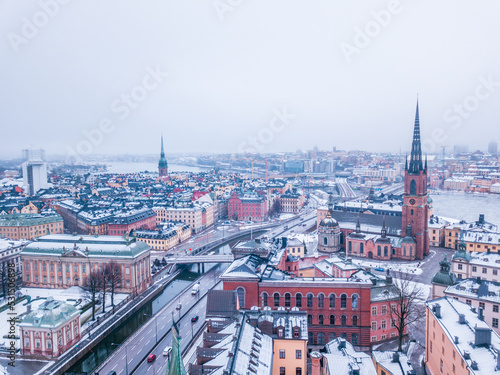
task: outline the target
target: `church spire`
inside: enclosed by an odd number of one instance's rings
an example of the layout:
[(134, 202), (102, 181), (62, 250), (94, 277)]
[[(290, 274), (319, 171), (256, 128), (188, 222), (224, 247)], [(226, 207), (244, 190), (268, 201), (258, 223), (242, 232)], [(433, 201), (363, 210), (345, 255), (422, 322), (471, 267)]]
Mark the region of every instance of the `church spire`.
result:
[(181, 346), (180, 348), (181, 336), (178, 327), (173, 317), (173, 311), (172, 314), (172, 349), (168, 360), (167, 369), (166, 375), (186, 375), (186, 373), (181, 353)]
[(163, 135), (161, 135), (161, 153), (160, 157), (163, 158), (165, 158), (164, 147), (163, 139)]
[(420, 132), (419, 115), (418, 98), (417, 100), (416, 113), (415, 118), (414, 131), (412, 145), (411, 155), (409, 169), (409, 173), (418, 173), (423, 170), (421, 145)]
[(168, 176), (168, 165), (167, 160), (165, 156), (163, 138), (163, 134), (161, 137), (161, 151), (160, 158), (158, 163), (159, 175), (160, 177), (164, 177)]

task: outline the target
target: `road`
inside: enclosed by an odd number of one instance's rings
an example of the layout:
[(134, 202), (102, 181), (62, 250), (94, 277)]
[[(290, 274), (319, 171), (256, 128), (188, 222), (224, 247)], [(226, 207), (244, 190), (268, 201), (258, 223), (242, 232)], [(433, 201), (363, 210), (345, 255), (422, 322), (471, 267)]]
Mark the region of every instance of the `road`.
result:
[[(176, 320), (180, 318), (179, 325), (181, 329), (181, 335), (188, 337), (187, 333), (191, 333), (191, 324), (190, 320), (192, 316), (199, 315), (201, 319), (192, 326), (194, 330), (199, 328), (204, 322), (206, 300), (199, 296), (205, 294), (217, 281), (219, 276), (225, 268), (224, 266), (218, 266), (209, 271), (198, 279), (200, 283), (200, 292), (196, 296), (191, 295), (191, 287), (181, 293), (163, 308), (156, 315), (140, 328), (124, 343), (123, 343), (97, 371), (101, 374), (107, 374), (112, 371), (116, 371), (117, 375), (126, 375), (132, 373), (132, 369), (139, 365), (140, 373), (155, 374), (154, 370), (143, 370), (153, 368), (156, 361), (152, 364), (143, 364), (146, 356), (152, 352), (152, 348), (156, 345), (156, 339), (160, 340), (159, 344), (153, 352), (157, 354), (161, 354), (165, 346), (171, 345), (171, 339), (170, 332), (162, 341), (161, 338), (171, 329), (172, 321), (172, 312)], [(182, 307), (177, 311), (176, 306), (180, 303)], [(157, 358), (158, 363), (162, 363), (162, 358)], [(156, 365), (156, 366), (160, 372), (160, 366)], [(193, 306), (192, 311), (187, 311)], [(185, 340), (185, 345), (189, 340)]]

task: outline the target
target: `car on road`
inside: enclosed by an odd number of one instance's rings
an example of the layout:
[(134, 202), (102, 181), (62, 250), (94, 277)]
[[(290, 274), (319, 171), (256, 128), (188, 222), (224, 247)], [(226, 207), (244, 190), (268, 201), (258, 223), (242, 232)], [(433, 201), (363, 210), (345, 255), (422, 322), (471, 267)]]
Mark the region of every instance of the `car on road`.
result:
[(118, 374), (114, 371), (111, 371), (107, 374), (110, 375), (116, 375)]
[(147, 357), (147, 362), (149, 362), (149, 363), (154, 361), (156, 358), (156, 354), (153, 353), (151, 354)]
[(377, 267), (376, 269), (375, 267), (375, 271), (382, 272), (384, 272), (384, 268)]
[(167, 346), (167, 348), (166, 346), (163, 352), (163, 356), (167, 356), (171, 353), (172, 349), (172, 347), (171, 346)]
[(195, 316), (191, 318), (191, 322), (194, 323), (198, 321), (199, 317), (200, 316)]
[(176, 307), (176, 310), (180, 310), (182, 306), (181, 302), (180, 304), (179, 302)]

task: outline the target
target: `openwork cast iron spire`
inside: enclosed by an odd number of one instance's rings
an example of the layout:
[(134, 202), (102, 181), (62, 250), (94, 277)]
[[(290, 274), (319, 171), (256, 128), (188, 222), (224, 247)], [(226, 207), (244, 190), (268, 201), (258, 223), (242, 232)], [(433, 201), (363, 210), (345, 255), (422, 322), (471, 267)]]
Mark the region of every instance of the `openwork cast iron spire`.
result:
[(409, 172), (418, 174), (418, 172), (423, 170), (421, 145), (420, 132), (419, 116), (418, 99), (417, 101), (416, 114), (415, 119), (414, 132), (412, 144), (412, 148), (410, 161), (409, 168)]
[(163, 140), (163, 136), (161, 136), (161, 152), (160, 156), (159, 165), (158, 163), (159, 168), (167, 168), (167, 166), (168, 166), (166, 157), (165, 157)]

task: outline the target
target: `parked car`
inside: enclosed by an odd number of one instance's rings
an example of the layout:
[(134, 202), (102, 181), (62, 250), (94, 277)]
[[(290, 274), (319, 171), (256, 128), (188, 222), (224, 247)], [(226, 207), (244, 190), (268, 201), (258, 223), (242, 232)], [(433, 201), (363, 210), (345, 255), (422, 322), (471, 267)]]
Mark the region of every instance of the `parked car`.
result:
[(163, 352), (163, 356), (168, 356), (172, 350), (172, 347), (171, 346), (167, 346), (167, 348), (166, 346)]
[(153, 353), (151, 354), (147, 357), (147, 362), (153, 362), (156, 358), (156, 354)]
[(200, 316), (195, 316), (191, 318), (191, 322), (194, 323), (198, 321), (199, 317)]
[(376, 269), (375, 267), (375, 271), (384, 272), (384, 268), (377, 267)]

